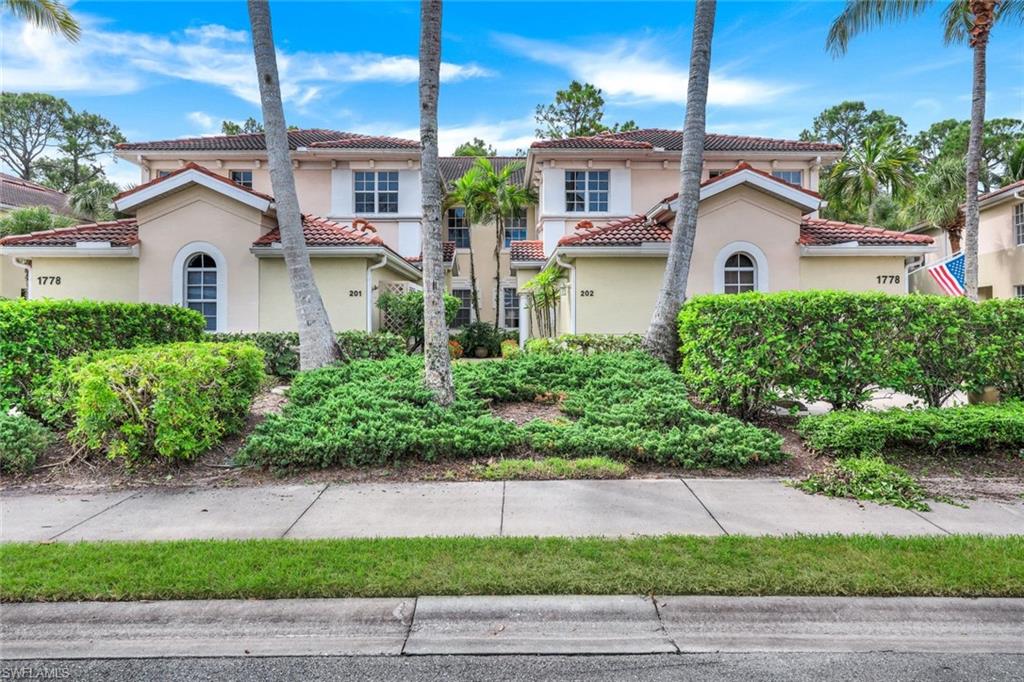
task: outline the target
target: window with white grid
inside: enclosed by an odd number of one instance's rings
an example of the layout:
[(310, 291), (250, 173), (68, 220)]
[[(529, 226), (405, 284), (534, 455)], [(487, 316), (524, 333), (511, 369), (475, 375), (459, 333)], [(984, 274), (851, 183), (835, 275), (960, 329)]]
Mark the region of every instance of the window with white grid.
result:
[(452, 326), (454, 328), (464, 327), (472, 322), (472, 292), (468, 289), (453, 289), (451, 293), (455, 297), (459, 299), (460, 305)]
[(1016, 246), (1024, 246), (1024, 203), (1014, 206), (1013, 218), (1015, 239)]
[(512, 241), (522, 241), (527, 239), (527, 218), (525, 212), (520, 212), (506, 219), (505, 223), (503, 244), (505, 248), (509, 248)]
[(385, 213), (398, 213), (399, 171), (356, 171), (354, 175), (355, 199), (355, 212), (364, 214)]
[(609, 197), (609, 170), (566, 170), (565, 174), (566, 212), (607, 212)]
[(505, 287), (503, 290), (503, 302), (504, 328), (515, 329), (519, 327), (519, 296), (516, 287)]

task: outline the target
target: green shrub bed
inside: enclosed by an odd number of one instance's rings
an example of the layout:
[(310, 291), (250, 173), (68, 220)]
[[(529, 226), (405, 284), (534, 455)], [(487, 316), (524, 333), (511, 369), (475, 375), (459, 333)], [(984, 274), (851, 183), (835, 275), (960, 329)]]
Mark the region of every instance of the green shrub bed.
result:
[(821, 453), (840, 457), (875, 455), (891, 450), (920, 450), (952, 452), (958, 454), (971, 454), (993, 450), (1024, 451), (1024, 402), (1014, 401), (1003, 404), (966, 406), (940, 409), (934, 408), (913, 410), (895, 409), (880, 412), (864, 411), (839, 411), (803, 418), (798, 425), (798, 430), (810, 448)]
[(876, 387), (890, 388), (916, 397), (936, 408), (957, 390), (975, 390), (995, 385), (1006, 398), (1024, 398), (1024, 300), (998, 300), (975, 304), (962, 297), (902, 296), (825, 291), (695, 297), (682, 307), (679, 318), (682, 375), (701, 401), (742, 417), (753, 417), (783, 398), (829, 401), (836, 409), (861, 407)]
[(27, 407), (29, 393), (47, 376), (51, 362), (98, 349), (128, 348), (138, 345), (200, 340), (205, 322), (200, 314), (184, 307), (150, 304), (94, 302), (90, 301), (0, 300), (0, 409), (15, 405)]
[[(287, 379), (295, 375), (299, 370), (299, 340), (297, 332), (256, 332), (250, 333), (209, 333), (202, 340), (215, 343), (233, 343), (242, 342), (254, 345), (263, 351), (265, 359), (265, 370), (268, 374)], [(344, 331), (336, 334), (339, 346), (347, 359), (381, 359), (406, 352), (405, 342), (401, 336), (385, 332), (371, 333), (360, 331)]]
[(56, 422), (65, 421), (72, 427), (68, 435), (71, 443), (132, 463), (144, 457), (154, 456), (168, 460), (187, 460), (195, 457), (242, 428), (251, 402), (264, 378), (262, 351), (248, 343), (179, 343), (117, 351), (104, 351), (74, 358), (56, 367), (45, 389), (48, 393), (48, 418)]
[(822, 473), (814, 474), (794, 486), (810, 493), (869, 501), (921, 511), (929, 511), (930, 507), (926, 502), (929, 494), (902, 468), (887, 463), (880, 457), (846, 458), (838, 460)]
[[(574, 458), (598, 456), (692, 467), (734, 466), (783, 460), (780, 437), (772, 432), (693, 407), (679, 376), (643, 353), (589, 355), (525, 355), (501, 362), (458, 363), (453, 367), (457, 398), (450, 408), (438, 408), (422, 385), (422, 359), (398, 357), (376, 362), (354, 362), (297, 375), (282, 415), (271, 415), (255, 429), (240, 453), (241, 462), (280, 468), (377, 465), (409, 459), (466, 458), (511, 455), (529, 450), (538, 454)], [(559, 400), (564, 417), (552, 422), (535, 420), (520, 426), (496, 417), (488, 407), (493, 403)]]
[(642, 346), (643, 336), (636, 334), (626, 334), (622, 335), (608, 334), (564, 334), (558, 337), (550, 338), (544, 337), (531, 339), (526, 342), (525, 350), (529, 353), (559, 354), (564, 353), (579, 353), (588, 354), (598, 352), (622, 352), (640, 350)]
[(43, 425), (26, 415), (15, 413), (0, 413), (0, 473), (27, 473), (34, 467), (38, 458), (52, 440), (52, 435)]

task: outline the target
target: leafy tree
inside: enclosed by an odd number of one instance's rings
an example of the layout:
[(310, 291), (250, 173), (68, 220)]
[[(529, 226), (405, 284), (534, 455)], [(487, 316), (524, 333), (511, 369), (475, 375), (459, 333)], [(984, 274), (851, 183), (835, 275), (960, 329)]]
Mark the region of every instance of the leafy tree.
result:
[(118, 127), (102, 116), (83, 111), (70, 114), (64, 118), (60, 131), (57, 136), (57, 147), (62, 156), (57, 158), (41, 158), (37, 164), (36, 177), (45, 184), (61, 192), (68, 192), (77, 185), (97, 179), (104, 179), (104, 171), (98, 159), (111, 153), (115, 145), (126, 141)]
[(61, 133), (64, 120), (72, 111), (65, 100), (41, 93), (16, 93), (2, 92), (0, 96), (0, 159), (24, 180), (32, 180), (36, 161), (45, 150)]
[[(978, 300), (978, 234), (979, 220), (978, 189), (982, 163), (983, 129), (985, 120), (987, 48), (992, 28), (997, 23), (1024, 23), (1024, 3), (1020, 0), (953, 0), (945, 5), (943, 16), (943, 31), (946, 44), (968, 44), (972, 50), (973, 60), (970, 130), (968, 141), (965, 187), (966, 209), (964, 234), (965, 274), (965, 288), (970, 299)], [(847, 0), (844, 9), (831, 25), (825, 46), (836, 56), (844, 54), (851, 38), (867, 30), (919, 16), (934, 4), (934, 0)]]
[(0, 217), (0, 237), (24, 234), (75, 225), (76, 221), (72, 217), (52, 212), (50, 208), (43, 206), (18, 208)]
[(948, 148), (946, 143), (953, 131), (965, 124), (969, 130), (969, 121), (959, 121), (955, 119), (946, 119), (934, 123), (914, 136), (913, 145), (919, 150), (923, 163), (928, 164), (935, 160)]
[(61, 33), (68, 41), (77, 42), (81, 33), (80, 27), (70, 12), (64, 4), (56, 0), (2, 0), (0, 6), (8, 10), (15, 16), (53, 33)]
[(264, 133), (264, 125), (253, 117), (248, 117), (242, 124), (228, 120), (223, 120), (221, 131), (223, 135), (234, 135), (254, 133)]
[(716, 0), (697, 0), (691, 46), (682, 147), (680, 159), (679, 202), (675, 217), (668, 257), (661, 287), (644, 341), (645, 348), (656, 358), (671, 366), (676, 367), (680, 345), (677, 319), (687, 295), (687, 284), (697, 227), (697, 220), (706, 128), (706, 110), (710, 73), (712, 39), (716, 10)]
[(907, 127), (905, 122), (900, 116), (889, 114), (881, 109), (868, 111), (864, 101), (844, 101), (839, 104), (826, 109), (813, 119), (811, 128), (801, 132), (800, 139), (806, 141), (816, 141), (840, 144), (846, 149), (859, 145), (864, 138), (876, 136), (882, 129), (893, 129), (897, 136), (907, 141)]
[[(378, 296), (377, 306), (390, 320), (389, 330), (401, 335), (408, 340), (407, 349), (410, 354), (422, 347), (424, 340), (424, 295), (422, 291), (412, 291), (402, 294), (385, 291)], [(461, 303), (458, 298), (445, 293), (444, 300), (446, 325), (451, 325), (457, 315)]]
[(273, 192), (277, 207), (277, 222), (281, 236), (282, 248), (296, 311), (300, 350), (300, 370), (320, 368), (339, 359), (341, 355), (327, 312), (315, 280), (303, 231), (287, 136), (269, 5), (266, 0), (248, 0), (248, 8), (264, 125), (266, 129), (265, 142)]
[(496, 156), (497, 153), (495, 148), (480, 138), (475, 137), (470, 141), (463, 143), (457, 147), (453, 153), (454, 156), (491, 157)]
[(76, 214), (94, 221), (102, 221), (114, 218), (114, 214), (111, 205), (114, 196), (120, 192), (120, 187), (101, 176), (73, 186), (69, 193), (69, 204)]
[(1024, 140), (1021, 140), (1012, 147), (1008, 156), (1007, 161), (1006, 169), (1002, 184), (1008, 184), (1022, 180), (1024, 180)]
[(595, 135), (604, 132), (621, 132), (638, 129), (636, 123), (632, 120), (609, 127), (602, 122), (605, 101), (602, 95), (602, 91), (591, 84), (573, 80), (566, 90), (557, 90), (554, 103), (545, 105), (537, 105), (535, 115), (536, 122), (541, 126), (536, 129), (536, 136), (547, 139), (559, 139), (570, 137)]
[(831, 203), (834, 199), (839, 206), (866, 210), (868, 225), (876, 225), (876, 210), (879, 198), (886, 194), (897, 200), (908, 194), (913, 186), (918, 155), (916, 149), (904, 144), (894, 129), (886, 129), (862, 140), (859, 145), (847, 150), (843, 158), (834, 164), (828, 176), (826, 199)]

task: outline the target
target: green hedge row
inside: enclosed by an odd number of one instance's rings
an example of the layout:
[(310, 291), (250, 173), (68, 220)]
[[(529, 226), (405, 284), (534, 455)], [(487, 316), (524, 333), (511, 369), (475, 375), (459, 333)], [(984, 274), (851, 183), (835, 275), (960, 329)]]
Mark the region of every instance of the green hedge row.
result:
[(90, 301), (0, 300), (0, 410), (15, 405), (26, 406), (29, 393), (48, 372), (51, 362), (98, 349), (127, 348), (138, 345), (200, 340), (203, 334), (204, 321), (199, 313), (182, 307), (150, 304), (94, 302)]
[(681, 371), (685, 380), (701, 401), (742, 417), (753, 417), (781, 398), (827, 401), (837, 408), (858, 408), (869, 398), (873, 387), (883, 387), (910, 394), (933, 406), (941, 405), (953, 392), (995, 386), (1007, 397), (1024, 397), (1024, 300), (995, 300), (977, 304), (960, 297), (904, 296), (822, 291), (694, 297), (680, 311)]
[[(269, 374), (283, 378), (290, 378), (299, 372), (299, 340), (297, 332), (255, 332), (253, 333), (211, 333), (204, 336), (205, 341), (217, 343), (231, 343), (242, 342), (254, 345), (263, 351), (265, 359), (265, 371)], [(401, 336), (384, 332), (370, 334), (362, 331), (344, 331), (336, 334), (339, 345), (345, 356), (351, 360), (366, 359), (380, 360), (393, 355), (406, 353), (406, 342)]]
[(642, 349), (643, 336), (636, 334), (626, 334), (622, 335), (608, 334), (564, 334), (553, 338), (545, 337), (529, 339), (526, 343), (525, 349), (527, 353), (559, 354), (564, 353), (577, 353), (588, 354), (598, 352), (624, 352)]
[(841, 457), (878, 455), (890, 450), (938, 451), (967, 454), (998, 450), (1024, 453), (1024, 403), (1013, 401), (998, 405), (971, 405), (953, 408), (910, 410), (894, 409), (881, 412), (863, 411), (838, 411), (807, 417), (799, 421), (798, 430), (810, 448), (821, 453)]
[(167, 460), (187, 460), (195, 457), (242, 428), (250, 405), (265, 375), (263, 353), (253, 345), (242, 343), (178, 343), (138, 347), (128, 350), (109, 350), (80, 355), (55, 365), (51, 376), (41, 391), (46, 392), (47, 420), (72, 426), (68, 436), (73, 444), (131, 462), (154, 455)]

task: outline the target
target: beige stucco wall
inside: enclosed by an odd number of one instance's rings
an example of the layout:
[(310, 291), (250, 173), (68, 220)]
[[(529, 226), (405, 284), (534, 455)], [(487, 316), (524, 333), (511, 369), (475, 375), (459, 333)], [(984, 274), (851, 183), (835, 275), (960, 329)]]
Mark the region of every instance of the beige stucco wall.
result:
[(1016, 246), (1013, 225), (1013, 207), (1017, 202), (1007, 201), (982, 211), (980, 216), (979, 233), (979, 287), (992, 287), (991, 295), (996, 298), (1007, 298), (1013, 296), (1015, 285), (1024, 285), (1024, 246)]
[[(662, 283), (666, 259), (659, 257), (633, 258), (589, 257), (576, 259), (576, 333), (643, 333), (649, 324), (656, 299)], [(568, 305), (562, 305), (565, 321), (560, 331), (569, 332)]]
[[(337, 331), (366, 329), (366, 275), (367, 258), (321, 258), (313, 257), (311, 261), (315, 278), (333, 327)], [(258, 328), (262, 331), (294, 331), (297, 327), (294, 304), (283, 258), (270, 257), (257, 259), (259, 271), (258, 298), (260, 312)]]
[[(138, 261), (134, 258), (109, 257), (73, 258), (54, 257), (46, 258), (34, 257), (32, 263), (30, 298), (35, 299), (43, 298), (129, 302), (138, 302)], [(60, 285), (47, 280), (40, 283), (39, 277), (60, 277)]]
[(6, 256), (0, 255), (0, 298), (14, 299), (20, 297), (22, 289), (26, 286), (26, 275), (25, 270), (14, 265), (10, 256)]
[[(865, 257), (804, 257), (800, 259), (800, 289), (832, 289), (858, 292), (877, 291), (892, 294), (902, 294), (907, 292), (907, 281), (904, 269), (904, 258), (900, 256), (885, 256)], [(878, 276), (884, 276), (885, 282), (878, 283)], [(891, 276), (898, 277), (898, 282), (890, 281)]]
[(258, 298), (255, 294), (259, 287), (259, 266), (257, 260), (249, 251), (251, 244), (266, 231), (262, 215), (259, 211), (200, 186), (194, 186), (139, 208), (138, 213), (140, 244), (138, 293), (140, 301), (169, 304), (174, 302), (173, 282), (175, 257), (188, 245), (190, 250), (201, 251), (200, 243), (211, 244), (223, 254), (227, 266), (225, 331), (251, 331), (259, 327)]

